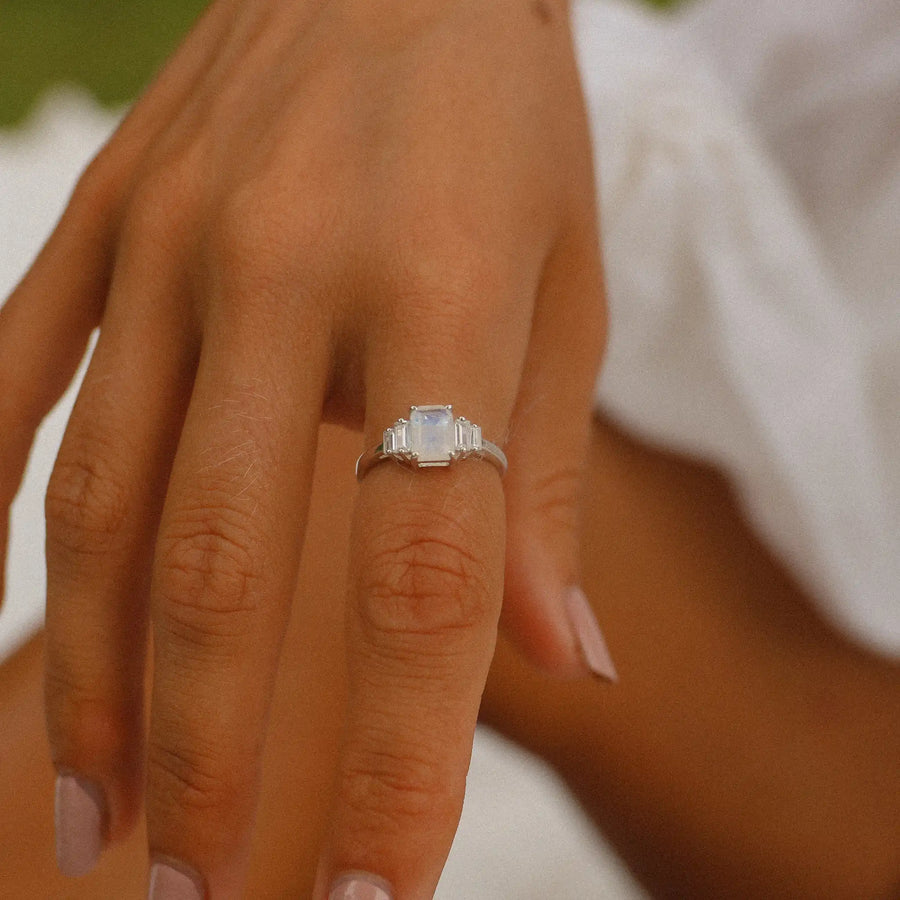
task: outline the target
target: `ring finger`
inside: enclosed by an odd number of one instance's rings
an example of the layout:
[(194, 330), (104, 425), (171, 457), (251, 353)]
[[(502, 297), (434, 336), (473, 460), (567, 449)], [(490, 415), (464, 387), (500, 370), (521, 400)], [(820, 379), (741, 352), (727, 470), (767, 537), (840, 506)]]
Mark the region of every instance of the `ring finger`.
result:
[[(330, 834), (319, 867), (314, 899), (414, 897), (431, 897), (458, 822), (479, 702), (494, 647), (502, 595), (505, 507), (499, 474), (486, 461), (472, 459), (448, 467), (407, 471), (392, 460), (383, 461), (363, 477), (354, 516), (348, 617), (349, 703)], [(488, 276), (472, 267), (460, 297), (449, 278), (432, 291), (426, 283), (398, 290), (404, 308), (438, 310), (428, 316), (390, 318), (389, 327), (374, 333), (367, 358), (367, 442), (377, 444), (381, 429), (409, 413), (409, 403), (453, 403), (452, 415), (472, 417), (490, 440), (503, 443), (526, 345), (530, 312), (518, 299), (534, 294), (524, 275), (502, 285), (493, 270)], [(437, 456), (442, 433), (452, 445), (454, 425), (449, 412), (435, 410), (430, 424), (411, 421), (409, 429), (431, 430)], [(499, 334), (506, 334), (508, 353), (496, 353)]]

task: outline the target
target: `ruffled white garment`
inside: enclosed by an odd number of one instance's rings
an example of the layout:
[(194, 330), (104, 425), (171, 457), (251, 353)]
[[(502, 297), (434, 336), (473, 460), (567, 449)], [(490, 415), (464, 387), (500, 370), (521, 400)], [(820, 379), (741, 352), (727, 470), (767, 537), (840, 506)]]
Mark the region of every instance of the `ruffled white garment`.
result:
[(750, 520), (836, 623), (859, 640), (892, 655), (900, 652), (900, 182), (900, 5), (893, 0), (794, 0), (748, 4), (733, 0), (705, 0), (670, 21), (638, 16), (631, 6), (583, 1), (577, 8), (578, 46), (595, 141), (611, 323), (609, 354), (596, 390), (599, 405), (649, 440), (713, 461), (729, 473)]

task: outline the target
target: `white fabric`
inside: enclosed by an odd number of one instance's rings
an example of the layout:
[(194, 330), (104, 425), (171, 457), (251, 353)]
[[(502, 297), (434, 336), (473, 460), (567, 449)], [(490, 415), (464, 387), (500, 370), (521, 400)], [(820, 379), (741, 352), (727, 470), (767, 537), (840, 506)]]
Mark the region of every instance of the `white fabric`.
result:
[[(900, 647), (900, 458), (900, 312), (895, 304), (900, 263), (900, 82), (900, 5), (894, 0), (703, 1), (665, 20), (616, 3), (581, 0), (575, 8), (578, 45), (597, 152), (612, 328), (609, 358), (597, 391), (598, 403), (637, 432), (658, 442), (717, 462), (730, 474), (754, 523), (838, 622), (869, 645), (896, 653)], [(439, 897), (626, 900), (643, 896), (544, 769), (484, 733), (477, 740), (463, 820)], [(25, 130), (0, 136), (0, 297), (12, 288), (54, 221), (80, 168), (116, 122), (80, 94), (60, 93), (49, 99)], [(43, 429), (13, 513), (7, 603), (0, 615), (0, 659), (41, 623), (43, 587), (41, 495), (73, 396), (71, 390)]]
[(751, 521), (837, 623), (861, 641), (893, 655), (900, 652), (900, 314), (897, 302), (900, 265), (900, 5), (894, 0), (767, 0), (749, 5), (735, 0), (704, 0), (669, 21), (638, 16), (630, 6), (582, 2), (578, 8), (579, 46), (596, 147), (611, 320), (609, 356), (597, 389), (598, 403), (629, 427), (649, 439), (715, 462), (729, 472)]

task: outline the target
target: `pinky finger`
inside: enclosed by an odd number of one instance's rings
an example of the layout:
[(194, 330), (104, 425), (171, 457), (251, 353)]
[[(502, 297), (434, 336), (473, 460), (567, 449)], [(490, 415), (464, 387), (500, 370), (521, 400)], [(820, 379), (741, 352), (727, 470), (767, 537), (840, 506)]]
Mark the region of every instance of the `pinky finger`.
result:
[(591, 674), (608, 681), (617, 681), (617, 673), (591, 608), (579, 585), (580, 522), (579, 507), (595, 379), (604, 343), (605, 319), (598, 243), (593, 228), (582, 223), (563, 234), (546, 264), (536, 305), (528, 356), (506, 448), (511, 467), (506, 481), (508, 530), (506, 583), (502, 627), (531, 661), (547, 671), (567, 678)]

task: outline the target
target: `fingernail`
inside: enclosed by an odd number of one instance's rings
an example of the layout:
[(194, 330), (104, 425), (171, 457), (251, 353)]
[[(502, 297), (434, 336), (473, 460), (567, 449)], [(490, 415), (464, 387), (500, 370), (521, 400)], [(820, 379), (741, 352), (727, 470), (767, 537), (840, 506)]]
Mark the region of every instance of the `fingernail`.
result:
[(203, 900), (205, 894), (202, 879), (186, 867), (176, 867), (168, 863), (156, 862), (151, 866), (148, 900)]
[(104, 847), (103, 832), (106, 806), (102, 789), (94, 783), (74, 775), (62, 774), (56, 778), (55, 797), (55, 817), (56, 849), (58, 866), (62, 874), (69, 877), (78, 877), (88, 874), (95, 866)]
[(618, 676), (601, 630), (585, 595), (580, 588), (573, 586), (566, 591), (564, 599), (565, 605), (572, 628), (585, 662), (592, 672), (603, 679), (613, 682), (618, 682)]
[(328, 900), (392, 900), (392, 892), (388, 883), (376, 876), (361, 872), (349, 872), (339, 877), (334, 883), (329, 894)]

